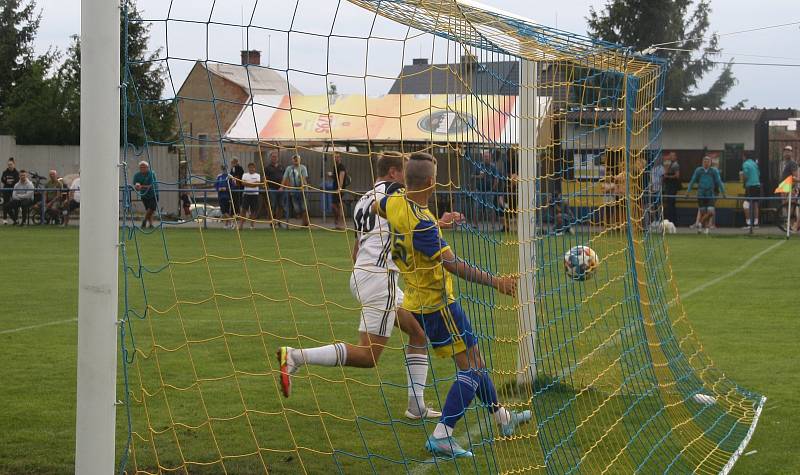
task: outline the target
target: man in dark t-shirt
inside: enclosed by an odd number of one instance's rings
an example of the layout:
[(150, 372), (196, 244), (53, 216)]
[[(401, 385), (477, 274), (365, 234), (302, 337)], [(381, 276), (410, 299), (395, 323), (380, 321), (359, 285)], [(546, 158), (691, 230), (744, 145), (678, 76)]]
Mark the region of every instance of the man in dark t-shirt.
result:
[(233, 211), (234, 214), (239, 214), (241, 208), (243, 184), (242, 182), (242, 178), (244, 174), (244, 168), (239, 163), (238, 158), (233, 158), (231, 161), (231, 165), (229, 173), (231, 184), (230, 188), (232, 193)]
[(3, 199), (3, 224), (7, 224), (11, 221), (8, 219), (11, 215), (11, 207), (12, 191), (17, 182), (20, 180), (20, 175), (18, 170), (16, 170), (16, 165), (14, 159), (10, 158), (7, 164), (7, 169), (3, 171), (0, 184), (0, 188), (4, 188), (2, 193)]
[(281, 217), (280, 215), (284, 205), (283, 200), (283, 193), (281, 189), (281, 185), (285, 171), (285, 167), (279, 162), (279, 156), (277, 151), (270, 152), (270, 162), (265, 168), (265, 176), (267, 183), (269, 208), (271, 213), (270, 218), (273, 222)]
[(345, 206), (348, 196), (343, 192), (349, 185), (350, 180), (345, 166), (342, 162), (342, 158), (340, 152), (334, 152), (333, 157), (333, 168), (334, 182), (336, 186), (336, 195), (333, 196), (332, 207), (335, 227), (339, 230), (345, 229)]
[(142, 222), (142, 229), (149, 227), (153, 229), (153, 216), (157, 208), (158, 195), (157, 186), (157, 181), (155, 175), (150, 168), (149, 163), (142, 160), (139, 164), (139, 171), (133, 177), (133, 182), (134, 188), (145, 208), (145, 216)]
[(678, 222), (677, 221), (676, 196), (681, 189), (680, 165), (676, 154), (671, 154), (670, 159), (664, 161), (663, 187), (662, 190), (664, 196), (663, 200), (664, 212), (664, 218), (674, 223)]

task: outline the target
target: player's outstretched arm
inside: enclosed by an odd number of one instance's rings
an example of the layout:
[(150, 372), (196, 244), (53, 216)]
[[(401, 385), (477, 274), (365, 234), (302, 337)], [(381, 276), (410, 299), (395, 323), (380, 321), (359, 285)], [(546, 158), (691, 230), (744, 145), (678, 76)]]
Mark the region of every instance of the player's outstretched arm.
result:
[(499, 277), (478, 268), (456, 257), (452, 250), (446, 249), (441, 255), (442, 264), (446, 270), (468, 281), (492, 287), (506, 295), (515, 296), (517, 289), (517, 278), (512, 276)]

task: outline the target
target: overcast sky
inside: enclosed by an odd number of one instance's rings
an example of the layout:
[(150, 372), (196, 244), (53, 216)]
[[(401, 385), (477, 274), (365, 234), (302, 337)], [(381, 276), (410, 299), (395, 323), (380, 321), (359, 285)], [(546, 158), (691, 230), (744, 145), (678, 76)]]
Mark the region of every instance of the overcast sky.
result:
[[(748, 98), (750, 106), (800, 108), (800, 67), (785, 67), (737, 65), (733, 69), (739, 82), (726, 99), (729, 105)], [(202, 26), (170, 24), (170, 57), (180, 57), (188, 60), (170, 62), (177, 88), (190, 65), (189, 59), (208, 58), (237, 63), (241, 42), (241, 32), (235, 29), (213, 28), (209, 31), (209, 51), (205, 50), (206, 31)], [(720, 60), (735, 58), (737, 62), (800, 64), (800, 24), (788, 27), (724, 36), (719, 40), (724, 53)], [(722, 34), (760, 27), (800, 21), (799, 0), (712, 0), (711, 29)], [(485, 4), (530, 18), (541, 24), (581, 34), (586, 32), (586, 18), (590, 6), (601, 7), (604, 0), (482, 0)], [(339, 0), (299, 0), (295, 29), (323, 32), (332, 28), (334, 32), (367, 36), (370, 23), (345, 7), (335, 11)], [(52, 45), (64, 50), (69, 42), (69, 36), (80, 31), (79, 0), (36, 0), (43, 14), (36, 50), (43, 51)], [(217, 0), (213, 18), (218, 21), (240, 23), (243, 11), (246, 19), (255, 10), (254, 25), (282, 27), (288, 25), (297, 0)], [(290, 63), (292, 67), (318, 73), (327, 56), (329, 63), (354, 66), (365, 54), (358, 45), (344, 41), (332, 46), (329, 53), (323, 55), (325, 44), (312, 37), (294, 35), (290, 40), (294, 51), (307, 51), (307, 54), (295, 54)], [(138, 0), (146, 18), (166, 19), (168, 7), (172, 4), (172, 18), (207, 20), (211, 11), (211, 0)], [(402, 52), (388, 44), (384, 47), (370, 46), (368, 74), (397, 74), (399, 66), (397, 59)], [(267, 50), (267, 42), (271, 44), (270, 62), (275, 68), (287, 65), (285, 37), (251, 30), (250, 44), (255, 48)], [(404, 57), (430, 55), (431, 39), (420, 39), (417, 45), (409, 43)], [(318, 79), (309, 75), (291, 78), (304, 91), (318, 88), (312, 83)], [(375, 81), (366, 86), (368, 94), (385, 94), (389, 81)], [(153, 45), (164, 46), (164, 29), (162, 23), (153, 28)], [(385, 27), (385, 31), (402, 37), (404, 30)], [(353, 73), (352, 69), (342, 66), (341, 73)], [(345, 83), (343, 92), (353, 92)]]

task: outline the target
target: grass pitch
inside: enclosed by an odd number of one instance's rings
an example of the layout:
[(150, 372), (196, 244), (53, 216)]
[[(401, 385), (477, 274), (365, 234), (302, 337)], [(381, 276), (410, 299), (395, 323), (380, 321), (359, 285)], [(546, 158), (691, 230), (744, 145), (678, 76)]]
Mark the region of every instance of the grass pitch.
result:
[[(220, 454), (243, 454), (236, 459), (225, 459), (229, 473), (246, 473), (258, 469), (265, 458), (272, 473), (331, 470), (330, 446), (337, 447), (336, 460), (347, 473), (398, 470), (394, 461), (365, 455), (379, 452), (393, 460), (428, 460), (421, 447), (425, 431), (419, 424), (380, 424), (389, 417), (400, 422), (405, 396), (399, 337), (395, 335), (377, 370), (314, 369), (296, 379), (295, 396), (288, 400), (277, 399), (270, 369), (273, 347), (283, 344), (311, 346), (337, 339), (352, 341), (355, 335), (354, 304), (348, 290), (349, 240), (332, 233), (281, 232), (278, 240), (284, 265), (279, 265), (271, 231), (245, 231), (241, 242), (222, 230), (208, 231), (201, 240), (196, 230), (170, 230), (164, 248), (161, 235), (137, 236), (146, 252), (130, 254), (132, 269), (143, 263), (147, 295), (138, 289), (134, 278), (129, 300), (133, 309), (143, 314), (146, 300), (157, 329), (134, 316), (136, 341), (125, 341), (140, 350), (130, 378), (139, 395), (150, 393), (148, 406), (134, 405), (135, 455), (140, 469), (180, 466), (182, 460), (161, 456), (152, 449), (151, 438), (162, 448), (180, 443), (183, 459), (193, 461), (192, 473), (217, 473)], [(749, 258), (779, 242), (765, 238), (670, 236), (671, 258), (687, 311), (710, 355), (732, 380), (769, 398), (756, 433), (747, 450), (758, 452), (741, 458), (733, 473), (796, 473), (800, 471), (796, 442), (800, 437), (797, 355), (800, 324), (796, 317), (796, 284), (790, 278), (799, 243), (792, 241), (777, 247), (742, 269)], [(66, 473), (73, 472), (77, 293), (77, 229), (0, 229), (4, 247), (2, 293), (5, 311), (0, 322), (0, 473)], [(524, 440), (496, 449), (519, 454), (526, 450)], [(467, 424), (487, 430), (477, 413), (469, 414)], [(125, 412), (119, 411), (119, 434), (126, 433)], [(437, 362), (433, 372), (452, 372), (446, 362)], [(185, 427), (167, 432), (169, 421), (180, 421)], [(166, 390), (151, 383), (164, 377)], [(164, 267), (167, 261), (182, 262), (170, 270)], [(469, 472), (486, 467), (478, 465), (462, 468)], [(257, 456), (259, 446), (274, 449)], [(302, 448), (296, 454), (289, 449), (296, 444)], [(358, 414), (358, 431), (352, 428)]]

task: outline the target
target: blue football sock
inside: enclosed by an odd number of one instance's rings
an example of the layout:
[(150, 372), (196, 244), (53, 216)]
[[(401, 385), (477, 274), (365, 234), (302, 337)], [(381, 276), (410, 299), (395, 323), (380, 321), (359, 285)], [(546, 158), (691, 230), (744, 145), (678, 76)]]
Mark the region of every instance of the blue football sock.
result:
[(486, 369), (481, 369), (479, 375), (479, 385), (477, 389), (477, 396), (485, 406), (490, 413), (496, 412), (500, 407), (497, 394), (493, 382)]
[(478, 374), (472, 371), (458, 371), (456, 380), (451, 387), (448, 393), (442, 412), (442, 416), (440, 422), (451, 428), (455, 427), (456, 423), (461, 419), (474, 398), (480, 380)]

